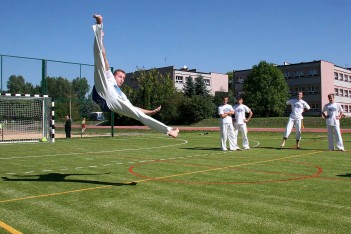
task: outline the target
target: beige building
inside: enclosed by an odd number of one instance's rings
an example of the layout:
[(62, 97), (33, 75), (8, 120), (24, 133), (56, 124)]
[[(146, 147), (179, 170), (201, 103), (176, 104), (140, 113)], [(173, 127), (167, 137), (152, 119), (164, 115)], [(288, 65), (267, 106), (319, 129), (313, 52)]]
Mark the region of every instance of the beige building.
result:
[[(156, 68), (161, 74), (165, 75), (169, 74), (173, 81), (176, 88), (180, 91), (182, 91), (185, 83), (186, 83), (188, 77), (192, 77), (195, 82), (195, 77), (202, 76), (206, 84), (208, 90), (211, 95), (215, 95), (215, 92), (221, 91), (222, 92), (228, 92), (228, 75), (224, 74), (216, 73), (212, 72), (208, 73), (195, 71), (197, 69), (189, 69), (186, 67), (177, 70), (174, 66), (167, 66), (169, 67)], [(138, 84), (137, 80), (133, 77), (133, 73), (127, 73), (126, 76), (125, 84), (133, 88), (137, 88)]]
[[(295, 97), (298, 91), (302, 91), (304, 94), (304, 100), (311, 106), (311, 110), (305, 113), (306, 116), (320, 116), (323, 106), (328, 102), (327, 95), (330, 93), (335, 93), (335, 101), (341, 104), (346, 116), (351, 116), (351, 69), (341, 67), (327, 61), (319, 60), (320, 61), (305, 62), (294, 64), (285, 63), (277, 66), (283, 73), (286, 81), (289, 87), (289, 93), (291, 97)], [(235, 71), (235, 90), (237, 95), (243, 94), (243, 84), (245, 80), (250, 73), (251, 69), (247, 70), (243, 70)]]

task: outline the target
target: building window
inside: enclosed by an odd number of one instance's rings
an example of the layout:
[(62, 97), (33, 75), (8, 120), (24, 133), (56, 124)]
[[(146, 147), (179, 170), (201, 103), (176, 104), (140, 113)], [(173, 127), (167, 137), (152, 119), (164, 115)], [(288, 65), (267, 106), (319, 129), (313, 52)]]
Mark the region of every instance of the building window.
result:
[(294, 74), (295, 77), (299, 77), (303, 76), (303, 72), (301, 71), (295, 71)]
[(343, 74), (339, 73), (339, 80), (343, 81), (344, 79)]
[(348, 90), (344, 90), (344, 96), (348, 97), (349, 95), (349, 91)]
[(284, 77), (286, 78), (290, 78), (291, 77), (291, 73), (289, 72), (284, 72)]
[(311, 106), (309, 107), (311, 107), (310, 111), (312, 111), (316, 112), (320, 111), (320, 107), (319, 104), (311, 104)]
[(308, 94), (314, 94), (318, 93), (318, 88), (316, 87), (308, 87)]
[(300, 88), (295, 88), (296, 93), (301, 92), (304, 94), (304, 87), (298, 87)]
[(316, 76), (318, 74), (316, 69), (309, 69), (308, 72), (308, 76)]
[(349, 76), (348, 75), (344, 75), (344, 79), (346, 83), (347, 82), (349, 81)]
[(339, 89), (339, 95), (342, 96), (343, 96), (343, 89)]
[(334, 79), (337, 80), (338, 80), (338, 73), (336, 72), (334, 72)]
[(183, 83), (183, 76), (176, 76), (176, 78), (175, 82), (178, 83)]
[(339, 95), (339, 92), (337, 88), (335, 88), (334, 91), (334, 95), (338, 95), (337, 96)]
[(348, 105), (345, 105), (345, 112), (349, 112), (349, 108)]
[(206, 86), (210, 86), (210, 79), (204, 79), (204, 81), (206, 85)]
[(349, 90), (349, 97), (351, 97), (351, 90)]

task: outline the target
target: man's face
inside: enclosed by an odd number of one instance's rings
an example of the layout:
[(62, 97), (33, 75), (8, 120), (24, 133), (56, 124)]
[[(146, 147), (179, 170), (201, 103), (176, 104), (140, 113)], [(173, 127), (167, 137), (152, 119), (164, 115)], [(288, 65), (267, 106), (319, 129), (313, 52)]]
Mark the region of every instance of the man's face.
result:
[(297, 97), (297, 99), (300, 99), (298, 100), (302, 99), (303, 95), (301, 92), (298, 92)]
[(123, 72), (119, 71), (117, 73), (116, 71), (115, 77), (114, 75), (117, 84), (119, 88), (120, 87), (121, 87), (124, 82), (125, 78), (125, 74)]
[(238, 103), (241, 104), (243, 103), (243, 99), (241, 97), (239, 100), (238, 98)]
[(332, 95), (328, 95), (328, 99), (330, 103), (333, 103), (334, 101), (334, 96)]
[(227, 104), (228, 102), (228, 98), (224, 98), (223, 100), (223, 104)]

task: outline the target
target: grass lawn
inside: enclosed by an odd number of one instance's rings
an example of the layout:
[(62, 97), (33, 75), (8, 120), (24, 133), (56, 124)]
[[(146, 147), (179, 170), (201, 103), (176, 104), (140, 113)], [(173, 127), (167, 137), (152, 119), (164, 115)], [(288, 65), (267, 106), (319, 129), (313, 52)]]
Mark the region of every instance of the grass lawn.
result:
[[(252, 149), (247, 151), (224, 152), (219, 150), (219, 133), (200, 134), (199, 132), (189, 132), (181, 133), (179, 138), (173, 139), (150, 132), (146, 134), (124, 134), (113, 138), (109, 137), (57, 139), (56, 143), (37, 143), (1, 144), (0, 163), (0, 233), (261, 233), (351, 233), (351, 156), (349, 152), (328, 152), (326, 133), (302, 133), (301, 150), (294, 149), (294, 136), (289, 137), (286, 148), (280, 149), (282, 133), (248, 133)], [(343, 134), (346, 151), (351, 149), (351, 135)]]

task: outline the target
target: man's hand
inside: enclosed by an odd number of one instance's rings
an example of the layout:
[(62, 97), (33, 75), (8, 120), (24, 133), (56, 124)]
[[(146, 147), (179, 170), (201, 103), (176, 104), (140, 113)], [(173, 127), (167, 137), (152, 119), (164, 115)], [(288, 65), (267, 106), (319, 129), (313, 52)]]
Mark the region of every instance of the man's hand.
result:
[(101, 15), (94, 14), (93, 16), (96, 20), (96, 24), (102, 24), (103, 19)]
[(152, 110), (151, 116), (152, 115), (153, 115), (160, 111), (161, 110), (161, 106), (157, 107), (156, 109)]

